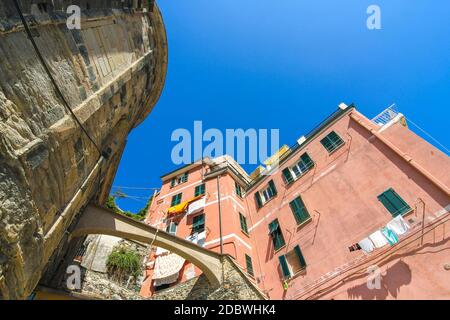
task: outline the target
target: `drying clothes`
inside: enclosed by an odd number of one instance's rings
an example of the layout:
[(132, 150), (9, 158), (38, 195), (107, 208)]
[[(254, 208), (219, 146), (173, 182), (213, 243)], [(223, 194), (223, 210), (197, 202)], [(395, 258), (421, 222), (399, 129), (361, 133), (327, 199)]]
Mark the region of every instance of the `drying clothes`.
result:
[(405, 234), (410, 228), (410, 227), (400, 214), (398, 216), (391, 220), (386, 226), (393, 231), (399, 236)]
[(188, 211), (187, 215), (193, 214), (201, 210), (205, 207), (206, 199), (205, 197), (204, 197), (200, 199), (192, 202), (189, 204)]
[(362, 250), (366, 253), (369, 253), (373, 251), (374, 249), (374, 245), (372, 241), (368, 238), (365, 238), (358, 242), (358, 244)]
[(163, 255), (169, 252), (169, 251), (163, 248), (159, 247), (157, 247), (155, 255), (160, 256), (158, 255)]
[(360, 245), (357, 243), (355, 244), (351, 245), (353, 246), (348, 247), (350, 252), (356, 251), (361, 249)]
[(184, 265), (185, 259), (176, 254), (172, 253), (165, 256), (161, 256), (156, 259), (154, 271), (152, 279), (154, 280), (154, 285), (159, 286), (165, 284), (170, 284), (177, 281), (179, 276), (179, 272)]
[(380, 248), (388, 244), (388, 242), (386, 238), (380, 230), (375, 231), (377, 232), (372, 233), (369, 237), (369, 238), (373, 243), (375, 247), (376, 248)]
[(381, 229), (381, 231), (391, 246), (397, 243), (398, 243), (398, 237), (396, 233), (388, 227), (385, 227)]

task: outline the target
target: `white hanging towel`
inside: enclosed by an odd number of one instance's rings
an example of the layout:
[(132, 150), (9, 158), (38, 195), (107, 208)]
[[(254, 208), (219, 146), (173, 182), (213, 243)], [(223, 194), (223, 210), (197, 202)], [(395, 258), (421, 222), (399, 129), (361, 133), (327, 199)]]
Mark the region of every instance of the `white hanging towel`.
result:
[(202, 198), (193, 202), (189, 204), (188, 211), (187, 215), (189, 215), (197, 212), (205, 207), (205, 197)]
[(153, 275), (152, 279), (154, 280), (154, 285), (159, 286), (165, 284), (169, 284), (177, 281), (179, 276), (179, 272), (184, 265), (185, 259), (176, 254), (172, 253), (171, 254), (164, 256), (157, 257), (155, 262), (155, 266)]
[(398, 216), (391, 220), (387, 225), (387, 227), (391, 229), (393, 231), (399, 236), (404, 234), (407, 233), (410, 228), (410, 227), (400, 214)]
[(374, 245), (370, 239), (369, 238), (365, 238), (359, 242), (358, 243), (358, 244), (365, 253), (369, 253), (373, 251), (374, 249)]
[(169, 251), (163, 248), (159, 247), (157, 247), (155, 255), (159, 256), (162, 255), (163, 255), (169, 252)]
[(370, 235), (369, 238), (373, 243), (376, 248), (380, 248), (388, 244), (388, 241), (380, 230), (377, 230), (377, 231)]

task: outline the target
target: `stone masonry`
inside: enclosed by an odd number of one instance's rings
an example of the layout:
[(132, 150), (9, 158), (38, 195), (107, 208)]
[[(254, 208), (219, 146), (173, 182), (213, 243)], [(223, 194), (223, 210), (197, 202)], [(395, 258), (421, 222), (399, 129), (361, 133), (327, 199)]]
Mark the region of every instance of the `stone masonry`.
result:
[(165, 30), (159, 10), (156, 5), (150, 13), (139, 8), (111, 9), (111, 1), (103, 1), (94, 8), (88, 8), (85, 0), (82, 13), (81, 30), (69, 30), (65, 23), (66, 16), (64, 1), (47, 1), (56, 7), (49, 5), (41, 11), (30, 8), (31, 1), (20, 1), (27, 20), (31, 27), (34, 40), (68, 104), (100, 149), (101, 154), (79, 127), (56, 92), (23, 28), (12, 1), (6, 0), (0, 4), (0, 299), (22, 299), (27, 297), (36, 286), (51, 257), (57, 254), (66, 238), (66, 230), (76, 221), (76, 217), (89, 202), (104, 203), (109, 191), (129, 132), (147, 116), (160, 96), (163, 87), (167, 65), (167, 48)]

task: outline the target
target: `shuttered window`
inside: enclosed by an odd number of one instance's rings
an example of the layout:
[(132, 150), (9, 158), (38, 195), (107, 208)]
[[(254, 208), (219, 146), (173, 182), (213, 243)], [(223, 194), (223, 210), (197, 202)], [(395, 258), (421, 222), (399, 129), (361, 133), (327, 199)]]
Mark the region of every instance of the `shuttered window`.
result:
[(252, 276), (254, 276), (253, 265), (252, 266), (252, 261), (251, 257), (246, 254), (245, 253), (245, 257), (246, 263), (247, 273), (251, 275)]
[(285, 255), (280, 255), (279, 259), (282, 272), (285, 279), (289, 279), (290, 278), (299, 272), (305, 269), (307, 265), (304, 257), (298, 244), (293, 250), (289, 252)]
[(282, 172), (284, 180), (287, 185), (293, 182), (294, 180), (294, 179), (289, 168), (285, 168)]
[(240, 221), (241, 230), (247, 234), (248, 234), (248, 230), (246, 218), (243, 214), (239, 213)]
[(173, 206), (177, 205), (181, 203), (182, 193), (178, 193), (180, 194), (177, 194), (172, 197), (171, 206)]
[(277, 191), (274, 183), (272, 179), (268, 182), (268, 186), (264, 189), (255, 193), (255, 197), (256, 203), (258, 208), (261, 208), (264, 204), (265, 203), (277, 195)]
[(177, 224), (173, 222), (171, 222), (166, 228), (166, 232), (171, 233), (171, 234), (176, 235), (177, 228)]
[(285, 241), (280, 227), (279, 224), (278, 219), (273, 220), (269, 225), (269, 232), (272, 238), (273, 243), (275, 251), (279, 250), (279, 249), (285, 245)]
[(235, 190), (237, 195), (242, 198), (242, 189), (240, 185), (236, 182), (235, 183)]
[(329, 153), (331, 153), (336, 150), (341, 146), (345, 143), (344, 142), (341, 138), (336, 132), (332, 131), (320, 141), (321, 143)]
[(195, 187), (195, 192), (194, 196), (198, 196), (206, 194), (205, 193), (205, 185), (204, 183), (200, 185)]
[(410, 211), (411, 211), (411, 207), (391, 188), (390, 188), (378, 196), (378, 199), (385, 207), (391, 214), (394, 218), (395, 217), (399, 215), (402, 215)]
[(289, 267), (287, 263), (286, 257), (284, 255), (280, 255), (282, 256), (279, 256), (279, 260), (281, 268), (283, 275), (284, 278), (287, 279), (291, 277), (291, 273)]
[(262, 202), (261, 197), (259, 192), (256, 192), (255, 195), (255, 200), (257, 207), (257, 208), (261, 208), (262, 206)]
[(310, 219), (310, 215), (305, 206), (303, 201), (300, 196), (291, 201), (289, 205), (292, 211), (296, 220), (297, 224), (300, 224)]
[(205, 215), (203, 214), (202, 214), (195, 216), (193, 219), (192, 232), (203, 232), (205, 228)]
[(183, 174), (173, 178), (171, 181), (171, 187), (174, 187), (182, 183), (187, 182), (188, 178), (188, 172), (183, 173)]

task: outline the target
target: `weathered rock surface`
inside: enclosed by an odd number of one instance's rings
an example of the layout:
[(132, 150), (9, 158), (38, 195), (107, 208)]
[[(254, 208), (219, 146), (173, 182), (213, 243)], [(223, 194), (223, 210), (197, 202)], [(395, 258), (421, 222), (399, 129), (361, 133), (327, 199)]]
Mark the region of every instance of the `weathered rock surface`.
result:
[(248, 279), (244, 272), (239, 268), (237, 264), (232, 261), (230, 257), (224, 257), (223, 264), (224, 276), (224, 280), (219, 288), (212, 287), (204, 274), (157, 293), (148, 299), (153, 300), (261, 300), (267, 298), (259, 290), (256, 285)]
[(64, 240), (65, 232), (82, 208), (90, 201), (103, 203), (108, 193), (130, 130), (141, 122), (153, 108), (162, 90), (167, 64), (167, 52), (165, 32), (160, 13), (156, 7), (152, 11), (105, 9), (120, 1), (102, 1), (83, 11), (80, 30), (70, 30), (66, 27), (64, 10), (67, 1), (49, 1), (46, 10), (32, 14), (31, 1), (21, 1), (22, 8), (32, 27), (34, 39), (67, 102), (96, 144), (107, 157), (102, 157), (93, 144), (78, 126), (57, 94), (20, 22), (11, 0), (0, 3), (0, 298), (12, 299), (25, 297), (33, 290), (50, 258)]

